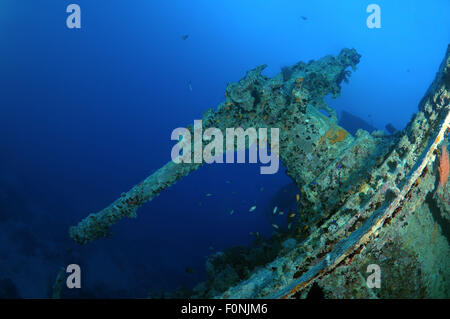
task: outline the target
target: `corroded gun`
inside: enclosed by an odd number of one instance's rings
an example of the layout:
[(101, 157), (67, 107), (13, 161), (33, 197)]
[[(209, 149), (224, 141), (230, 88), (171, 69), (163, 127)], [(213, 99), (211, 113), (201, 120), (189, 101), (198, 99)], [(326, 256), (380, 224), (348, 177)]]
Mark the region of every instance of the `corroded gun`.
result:
[[(282, 250), (272, 262), (253, 271), (248, 278), (237, 284), (231, 283), (225, 292), (197, 290), (197, 297), (244, 298), (278, 298), (305, 297), (313, 282), (317, 282), (329, 297), (394, 297), (396, 293), (394, 284), (377, 294), (367, 288), (361, 274), (361, 267), (375, 262), (381, 266), (385, 277), (411, 290), (410, 296), (448, 296), (450, 252), (448, 242), (443, 235), (444, 224), (450, 220), (450, 183), (442, 184), (442, 174), (448, 177), (448, 164), (442, 164), (442, 149), (447, 140), (450, 126), (450, 46), (435, 78), (419, 105), (419, 109), (404, 130), (391, 136), (359, 130), (354, 137), (338, 125), (336, 112), (323, 101), (326, 95), (339, 96), (342, 81), (347, 81), (361, 57), (354, 49), (343, 49), (338, 56), (326, 56), (316, 61), (300, 62), (284, 69), (271, 79), (263, 75), (264, 65), (247, 72), (246, 76), (238, 82), (227, 84), (225, 98), (216, 110), (207, 110), (203, 116), (203, 126), (224, 129), (232, 127), (253, 128), (276, 127), (280, 129), (279, 156), (289, 175), (301, 191), (302, 203), (298, 208), (309, 214), (299, 214), (298, 231), (307, 228), (308, 234), (292, 248)], [(134, 217), (139, 207), (168, 187), (205, 163), (179, 164), (169, 162), (103, 210), (86, 218), (70, 229), (70, 236), (77, 242), (82, 244), (107, 235), (112, 224), (125, 217)], [(435, 162), (439, 155), (441, 159), (439, 170)]]

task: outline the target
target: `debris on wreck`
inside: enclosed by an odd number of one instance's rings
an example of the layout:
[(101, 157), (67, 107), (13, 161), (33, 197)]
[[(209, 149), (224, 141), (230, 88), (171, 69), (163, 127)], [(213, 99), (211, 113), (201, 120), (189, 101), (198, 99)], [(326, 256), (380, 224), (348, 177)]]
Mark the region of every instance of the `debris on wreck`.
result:
[[(364, 203), (359, 200), (359, 192), (354, 193), (320, 227), (315, 229), (302, 244), (276, 258), (266, 266), (285, 270), (281, 273), (268, 273), (263, 270), (253, 272), (249, 278), (216, 297), (243, 298), (278, 298), (307, 297), (313, 283), (323, 291), (326, 298), (448, 298), (450, 294), (450, 252), (448, 240), (442, 232), (445, 226), (433, 211), (447, 212), (450, 201), (431, 196), (440, 178), (434, 169), (439, 147), (448, 137), (450, 127), (449, 82), (445, 80), (450, 77), (450, 46), (434, 81), (419, 106), (420, 111), (409, 123), (404, 134), (371, 170), (363, 185), (371, 190), (371, 195)], [(388, 282), (378, 290), (369, 289), (365, 284), (366, 266), (374, 263), (381, 267), (384, 280)], [(333, 223), (337, 226), (328, 231)]]

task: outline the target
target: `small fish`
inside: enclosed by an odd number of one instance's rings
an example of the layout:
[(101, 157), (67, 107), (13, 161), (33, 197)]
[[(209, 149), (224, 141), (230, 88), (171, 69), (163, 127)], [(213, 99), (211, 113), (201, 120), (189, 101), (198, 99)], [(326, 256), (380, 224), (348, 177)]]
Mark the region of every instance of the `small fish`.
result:
[(339, 163), (336, 168), (339, 169), (342, 167), (341, 163), (340, 165)]
[(236, 191), (232, 191), (232, 194), (236, 194)]
[(295, 213), (291, 213), (289, 216), (289, 218), (291, 218), (295, 217), (296, 214)]
[(284, 215), (284, 213), (285, 212), (281, 211), (279, 213), (280, 216)]
[(296, 201), (299, 202), (300, 200), (300, 195), (298, 194), (296, 194)]
[(279, 226), (275, 224), (272, 224), (272, 225), (275, 229), (279, 229)]
[(209, 250), (214, 250), (214, 248), (215, 247), (211, 246), (210, 245)]
[(181, 38), (183, 41), (188, 39), (189, 38), (189, 34), (186, 34), (181, 37)]
[(289, 231), (290, 230), (292, 225), (292, 223), (289, 223), (288, 226)]
[(263, 192), (264, 188), (265, 187), (261, 187), (260, 190), (260, 192)]
[(228, 180), (225, 182), (228, 184), (232, 183)]
[(301, 19), (306, 21), (308, 18), (305, 16), (300, 16)]
[(230, 213), (230, 215), (233, 215), (234, 214), (234, 210), (231, 210)]
[(209, 197), (213, 195), (211, 193), (207, 193), (206, 196), (207, 197)]
[(277, 214), (276, 213), (278, 209), (278, 208), (276, 205), (273, 210), (273, 214)]
[(249, 212), (253, 212), (256, 208), (256, 206), (252, 206), (249, 210)]
[(186, 267), (185, 270), (186, 273), (192, 274), (194, 272), (193, 268), (189, 267)]

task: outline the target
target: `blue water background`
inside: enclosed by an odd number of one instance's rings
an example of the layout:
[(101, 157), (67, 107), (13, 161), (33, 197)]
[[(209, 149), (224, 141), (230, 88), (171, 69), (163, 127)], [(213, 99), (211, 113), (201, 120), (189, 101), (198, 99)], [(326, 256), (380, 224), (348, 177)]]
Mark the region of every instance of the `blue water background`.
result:
[[(343, 86), (340, 99), (326, 99), (337, 111), (346, 110), (382, 130), (388, 122), (400, 129), (407, 123), (434, 77), (450, 39), (449, 0), (376, 1), (382, 9), (382, 29), (369, 29), (366, 25), (368, 1), (274, 1), (218, 0), (214, 1), (72, 0), (82, 8), (82, 30), (69, 30), (65, 25), (67, 1), (0, 0), (0, 281), (8, 292), (23, 297), (47, 297), (59, 267), (72, 263), (80, 264), (83, 272), (83, 288), (71, 295), (93, 297), (144, 297), (150, 292), (172, 290), (181, 284), (190, 286), (204, 278), (205, 256), (232, 245), (249, 244), (253, 238), (248, 232), (272, 233), (271, 219), (265, 213), (271, 204), (271, 196), (290, 181), (282, 167), (277, 175), (259, 175), (259, 165), (209, 165), (187, 177), (138, 211), (138, 219), (122, 221), (113, 228), (114, 236), (81, 247), (71, 242), (66, 231), (88, 214), (101, 210), (124, 192), (170, 160), (172, 129), (192, 124), (207, 109), (223, 101), (226, 83), (240, 80), (246, 71), (260, 64), (268, 64), (265, 74), (273, 77), (283, 66), (338, 53), (344, 47), (355, 48), (362, 56), (358, 69)], [(252, 205), (258, 205), (254, 213), (247, 212)], [(185, 272), (186, 266), (195, 269), (192, 274)], [(180, 38), (185, 34), (189, 34), (187, 41)]]

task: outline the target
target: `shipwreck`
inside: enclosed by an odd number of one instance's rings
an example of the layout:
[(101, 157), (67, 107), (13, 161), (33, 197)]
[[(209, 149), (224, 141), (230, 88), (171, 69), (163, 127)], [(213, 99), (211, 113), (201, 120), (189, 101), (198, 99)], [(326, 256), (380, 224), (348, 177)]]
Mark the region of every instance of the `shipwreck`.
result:
[[(244, 276), (232, 276), (235, 280), (227, 281), (234, 266), (224, 267), (226, 261), (221, 254), (211, 255), (207, 269), (210, 279), (195, 288), (190, 297), (227, 298), (305, 298), (314, 282), (328, 298), (389, 298), (450, 297), (450, 250), (448, 242), (450, 214), (450, 201), (448, 177), (448, 158), (444, 160), (450, 127), (450, 45), (435, 78), (419, 105), (416, 113), (405, 128), (390, 135), (358, 130), (354, 136), (338, 125), (336, 112), (323, 100), (329, 93), (335, 98), (339, 97), (342, 81), (348, 81), (361, 57), (355, 49), (344, 49), (336, 56), (329, 55), (307, 63), (301, 62), (286, 68), (272, 78), (262, 75), (265, 65), (250, 70), (239, 82), (227, 84), (224, 101), (214, 110), (209, 108), (202, 117), (204, 127), (215, 127), (224, 131), (230, 127), (252, 128), (279, 127), (279, 147), (270, 151), (277, 153), (288, 174), (300, 190), (302, 199), (292, 229), (276, 238), (283, 245), (270, 260), (248, 270)], [(139, 207), (191, 172), (201, 167), (204, 163), (180, 163), (169, 162), (153, 174), (130, 189), (102, 211), (90, 215), (69, 230), (71, 238), (78, 243), (83, 244), (108, 235), (110, 227), (122, 218), (135, 216)], [(371, 264), (379, 265), (382, 271), (382, 289), (370, 289), (366, 284), (366, 267)], [(189, 129), (194, 134), (192, 125)]]

